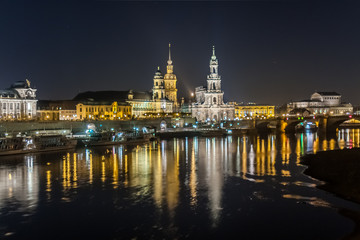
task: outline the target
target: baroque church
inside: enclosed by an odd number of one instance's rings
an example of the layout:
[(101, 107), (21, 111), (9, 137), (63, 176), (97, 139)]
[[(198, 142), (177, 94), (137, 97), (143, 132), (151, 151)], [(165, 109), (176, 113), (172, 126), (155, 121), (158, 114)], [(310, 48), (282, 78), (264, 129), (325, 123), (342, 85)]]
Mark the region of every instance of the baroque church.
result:
[(196, 102), (192, 104), (192, 117), (196, 118), (198, 122), (213, 121), (230, 120), (234, 119), (234, 114), (235, 112), (234, 105), (226, 103), (224, 103), (223, 97), (224, 93), (221, 89), (221, 78), (218, 73), (218, 60), (215, 54), (215, 48), (213, 45), (213, 53), (210, 60), (210, 73), (207, 77), (207, 87), (200, 86), (195, 89), (195, 94)]
[(167, 62), (167, 71), (164, 77), (161, 72), (159, 66), (156, 72), (153, 79), (154, 83), (153, 90), (153, 99), (155, 106), (156, 112), (162, 112), (169, 113), (174, 112), (178, 105), (177, 100), (177, 87), (176, 89), (177, 78), (173, 71), (173, 66), (171, 58), (171, 46), (169, 43), (169, 58)]

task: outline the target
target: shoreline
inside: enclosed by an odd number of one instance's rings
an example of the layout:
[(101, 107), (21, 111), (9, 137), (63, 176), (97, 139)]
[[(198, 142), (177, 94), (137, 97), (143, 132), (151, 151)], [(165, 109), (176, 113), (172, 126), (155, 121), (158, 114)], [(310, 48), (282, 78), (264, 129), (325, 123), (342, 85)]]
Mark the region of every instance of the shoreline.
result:
[[(317, 186), (317, 188), (330, 192), (341, 198), (360, 204), (360, 149), (358, 148), (353, 149), (335, 150), (306, 155), (301, 158), (301, 163), (307, 166), (307, 169), (303, 173), (326, 183), (325, 184)], [(352, 220), (355, 224), (353, 232), (342, 238), (347, 240), (354, 239), (360, 239), (360, 212), (347, 209), (339, 209), (339, 214)]]

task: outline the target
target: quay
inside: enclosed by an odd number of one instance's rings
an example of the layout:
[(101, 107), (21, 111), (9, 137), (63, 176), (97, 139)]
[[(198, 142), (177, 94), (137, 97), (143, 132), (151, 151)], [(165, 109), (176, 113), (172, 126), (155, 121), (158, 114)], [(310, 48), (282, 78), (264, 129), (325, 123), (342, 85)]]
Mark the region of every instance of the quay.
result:
[[(73, 134), (86, 131), (88, 124), (94, 124), (99, 131), (121, 130), (128, 130), (141, 129), (144, 127), (154, 129), (157, 136), (168, 138), (171, 137), (197, 136), (231, 134), (239, 134), (247, 132), (264, 132), (275, 131), (288, 133), (292, 133), (296, 131), (296, 127), (300, 125), (313, 124), (318, 127), (318, 131), (325, 132), (333, 132), (346, 122), (350, 120), (356, 121), (360, 121), (360, 116), (350, 115), (344, 115), (342, 116), (328, 116), (306, 117), (281, 117), (265, 119), (250, 119), (227, 121), (198, 123), (194, 118), (179, 118), (180, 125), (171, 118), (146, 119), (136, 120), (127, 120), (81, 121), (6, 121), (0, 122), (0, 135), (5, 135), (14, 136), (19, 133), (28, 134), (34, 132), (56, 130), (59, 132), (66, 129), (65, 133), (68, 134), (70, 129)], [(162, 129), (161, 124), (167, 125)]]

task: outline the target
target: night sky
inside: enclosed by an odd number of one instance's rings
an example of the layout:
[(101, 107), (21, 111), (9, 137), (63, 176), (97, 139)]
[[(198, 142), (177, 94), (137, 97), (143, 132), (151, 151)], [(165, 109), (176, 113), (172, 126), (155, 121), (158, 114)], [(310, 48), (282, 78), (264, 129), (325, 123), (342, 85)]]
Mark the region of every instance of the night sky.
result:
[(15, 81), (28, 79), (37, 87), (39, 99), (71, 99), (79, 92), (93, 90), (148, 90), (152, 88), (154, 73), (158, 65), (165, 73), (168, 54), (168, 42), (172, 43), (172, 58), (178, 81), (179, 96), (188, 96), (196, 86), (205, 85), (209, 67), (212, 45), (216, 46), (216, 54), (219, 60), (219, 72), (222, 77), (222, 86), (225, 93), (225, 100), (230, 101), (281, 104), (289, 101), (309, 98), (314, 91), (337, 91), (343, 95), (343, 100), (360, 105), (360, 1), (230, 1), (226, 2), (206, 1), (140, 1), (136, 2), (116, 1), (4, 1), (0, 1), (0, 89), (8, 88)]

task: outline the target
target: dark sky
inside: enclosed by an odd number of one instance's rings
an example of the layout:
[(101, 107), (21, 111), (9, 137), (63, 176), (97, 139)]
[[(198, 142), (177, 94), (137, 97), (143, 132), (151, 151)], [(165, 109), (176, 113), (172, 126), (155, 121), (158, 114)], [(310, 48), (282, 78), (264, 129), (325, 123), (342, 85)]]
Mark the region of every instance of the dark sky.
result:
[(315, 90), (336, 91), (342, 94), (344, 100), (356, 104), (360, 104), (360, 1), (230, 1), (226, 2), (206, 1), (142, 1), (135, 2), (118, 1), (27, 1), (1, 0), (0, 5), (0, 88), (7, 88), (12, 82), (28, 78), (38, 89), (39, 99), (71, 99), (80, 91), (97, 90), (148, 90), (152, 88), (152, 79), (158, 64), (164, 73), (168, 54), (168, 43), (171, 42), (174, 70), (178, 77), (178, 86), (180, 95), (188, 95), (196, 86), (205, 85), (212, 45), (216, 46), (216, 54), (219, 60), (219, 71), (222, 76), (222, 84), (226, 100), (276, 104), (282, 104), (292, 99), (296, 100), (308, 98)]

